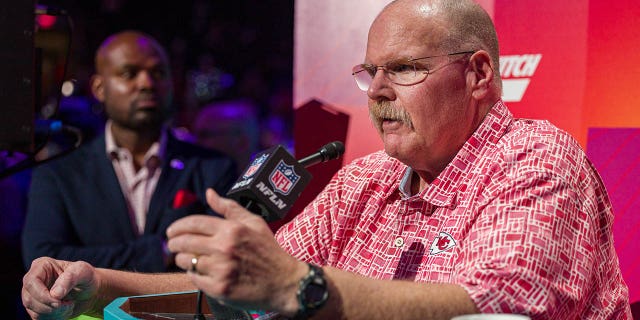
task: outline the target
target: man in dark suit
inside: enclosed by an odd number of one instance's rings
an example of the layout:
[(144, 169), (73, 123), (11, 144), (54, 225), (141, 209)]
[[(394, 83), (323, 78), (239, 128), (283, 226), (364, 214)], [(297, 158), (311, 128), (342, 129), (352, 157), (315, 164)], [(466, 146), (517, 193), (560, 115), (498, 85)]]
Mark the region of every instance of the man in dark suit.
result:
[(201, 148), (176, 139), (166, 125), (170, 111), (172, 88), (168, 59), (165, 51), (151, 36), (135, 31), (124, 31), (108, 37), (96, 52), (96, 73), (91, 80), (91, 90), (96, 99), (104, 104), (108, 118), (103, 135), (69, 155), (38, 168), (34, 171), (29, 197), (28, 211), (22, 237), (24, 263), (28, 268), (34, 258), (46, 256), (69, 260), (84, 260), (101, 267), (150, 272), (168, 271), (175, 268), (171, 254), (166, 249), (165, 230), (173, 221), (190, 214), (206, 212), (204, 193), (208, 186), (225, 193), (235, 179), (236, 167), (232, 159), (218, 152)]

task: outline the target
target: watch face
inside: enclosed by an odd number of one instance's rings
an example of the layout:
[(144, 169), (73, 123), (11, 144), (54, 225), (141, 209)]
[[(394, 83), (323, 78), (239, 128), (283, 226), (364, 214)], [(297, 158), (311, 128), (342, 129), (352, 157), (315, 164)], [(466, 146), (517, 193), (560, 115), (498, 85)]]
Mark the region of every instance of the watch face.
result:
[(307, 319), (327, 302), (329, 295), (326, 281), (323, 274), (322, 269), (311, 264), (309, 264), (309, 273), (300, 281), (300, 285), (297, 294), (299, 304), (299, 308), (298, 312), (294, 318)]
[(324, 302), (326, 298), (327, 292), (326, 287), (312, 282), (307, 285), (304, 292), (306, 302), (308, 306), (312, 307)]

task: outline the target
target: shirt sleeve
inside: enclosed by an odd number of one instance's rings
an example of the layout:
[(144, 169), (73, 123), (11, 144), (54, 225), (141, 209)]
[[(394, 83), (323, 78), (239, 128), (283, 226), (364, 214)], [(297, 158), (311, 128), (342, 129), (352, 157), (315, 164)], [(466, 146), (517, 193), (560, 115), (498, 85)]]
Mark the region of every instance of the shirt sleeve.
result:
[(622, 303), (619, 297), (625, 296), (619, 284), (623, 281), (616, 271), (617, 259), (613, 248), (611, 234), (612, 215), (609, 200), (599, 178), (586, 158), (555, 150), (536, 151), (530, 150), (515, 155), (503, 163), (503, 171), (492, 178), (499, 180), (501, 186), (496, 192), (494, 198), (481, 208), (477, 220), (471, 227), (470, 238), (461, 255), (453, 281), (464, 288), (483, 313), (510, 313), (527, 314), (534, 319), (577, 319), (587, 314), (595, 316), (590, 318), (610, 318), (611, 311)]

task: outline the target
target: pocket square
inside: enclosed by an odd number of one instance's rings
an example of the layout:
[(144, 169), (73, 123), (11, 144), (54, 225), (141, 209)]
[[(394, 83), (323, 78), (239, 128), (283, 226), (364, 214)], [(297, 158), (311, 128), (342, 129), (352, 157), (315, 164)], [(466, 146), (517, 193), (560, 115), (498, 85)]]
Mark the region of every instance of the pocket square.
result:
[(194, 193), (189, 190), (183, 189), (179, 189), (176, 193), (174, 198), (172, 207), (173, 209), (177, 209), (182, 207), (187, 206), (197, 201), (197, 197)]

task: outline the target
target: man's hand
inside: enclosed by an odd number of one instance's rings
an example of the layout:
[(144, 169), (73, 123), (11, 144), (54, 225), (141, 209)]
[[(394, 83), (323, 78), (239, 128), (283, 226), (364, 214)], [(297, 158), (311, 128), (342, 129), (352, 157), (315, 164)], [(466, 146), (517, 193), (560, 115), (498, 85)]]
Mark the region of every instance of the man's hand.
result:
[(232, 200), (221, 197), (212, 190), (207, 190), (207, 201), (213, 210), (223, 215), (225, 219), (208, 216), (190, 216), (177, 221), (169, 227), (167, 231), (169, 249), (176, 253), (176, 264), (186, 270), (192, 269), (192, 258), (197, 257), (197, 267), (195, 272), (189, 272), (193, 284), (210, 296), (237, 307), (277, 311), (284, 315), (293, 315), (297, 310), (298, 304), (295, 293), (300, 279), (305, 275), (308, 269), (307, 265), (297, 260), (280, 248), (267, 224), (260, 216), (251, 213)]
[(91, 265), (85, 262), (72, 262), (57, 260), (45, 257), (34, 260), (29, 270), (23, 278), (22, 301), (29, 315), (34, 319), (65, 319), (77, 316), (89, 310), (94, 301), (97, 290), (97, 278), (95, 270)]

